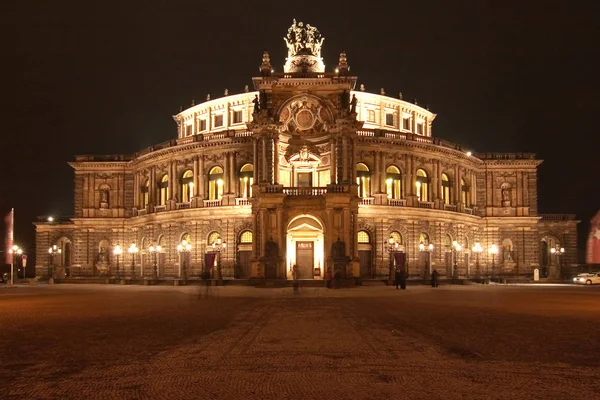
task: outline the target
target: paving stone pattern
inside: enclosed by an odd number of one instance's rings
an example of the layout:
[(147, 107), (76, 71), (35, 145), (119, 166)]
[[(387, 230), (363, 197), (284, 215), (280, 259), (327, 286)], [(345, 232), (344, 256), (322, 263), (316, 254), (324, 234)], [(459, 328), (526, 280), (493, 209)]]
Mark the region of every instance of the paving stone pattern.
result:
[(243, 287), (210, 288), (209, 297), (197, 287), (152, 287), (84, 285), (41, 285), (36, 287), (0, 288), (0, 399), (436, 399), (600, 399), (600, 340), (595, 339), (600, 327), (600, 288), (560, 287), (410, 287), (405, 291), (385, 287), (371, 287), (330, 290), (323, 288), (303, 288), (295, 295), (292, 288), (262, 289)]

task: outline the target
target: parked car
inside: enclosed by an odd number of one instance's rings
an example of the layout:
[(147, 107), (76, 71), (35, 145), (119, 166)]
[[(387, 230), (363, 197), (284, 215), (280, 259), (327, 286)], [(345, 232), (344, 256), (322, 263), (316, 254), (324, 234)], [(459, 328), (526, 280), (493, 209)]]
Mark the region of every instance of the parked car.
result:
[(600, 272), (595, 272), (597, 273), (582, 273), (573, 278), (574, 283), (581, 284), (585, 284), (589, 285), (596, 284), (600, 284)]

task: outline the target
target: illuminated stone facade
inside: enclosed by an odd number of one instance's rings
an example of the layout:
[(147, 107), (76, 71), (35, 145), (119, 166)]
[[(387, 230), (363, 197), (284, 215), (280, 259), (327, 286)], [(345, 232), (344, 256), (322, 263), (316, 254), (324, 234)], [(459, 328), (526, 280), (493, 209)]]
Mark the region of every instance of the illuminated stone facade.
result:
[[(75, 206), (74, 217), (37, 222), (37, 275), (47, 275), (51, 264), (57, 276), (115, 276), (118, 259), (120, 276), (167, 279), (197, 278), (206, 270), (212, 278), (235, 279), (263, 278), (291, 279), (291, 266), (297, 264), (301, 279), (321, 279), (328, 267), (349, 278), (386, 279), (394, 268), (402, 266), (412, 278), (426, 278), (435, 267), (442, 278), (476, 278), (486, 276), (531, 276), (537, 267), (543, 276), (558, 278), (576, 261), (576, 221), (571, 216), (538, 214), (537, 168), (541, 162), (531, 154), (476, 153), (431, 135), (435, 114), (417, 104), (383, 94), (369, 94), (351, 73), (344, 52), (332, 72), (326, 72), (320, 52), (323, 39), (316, 28), (294, 23), (285, 38), (289, 53), (282, 73), (273, 71), (268, 53), (264, 53), (259, 77), (253, 78), (254, 90), (210, 100), (175, 114), (177, 138), (130, 155), (102, 156), (78, 156), (70, 164), (75, 172)], [(63, 252), (49, 256), (48, 248), (55, 243)], [(190, 252), (179, 252), (177, 246), (185, 239)], [(140, 252), (127, 253), (132, 242)], [(550, 253), (553, 247), (564, 248), (566, 252)], [(113, 253), (117, 244), (124, 252), (119, 256)]]

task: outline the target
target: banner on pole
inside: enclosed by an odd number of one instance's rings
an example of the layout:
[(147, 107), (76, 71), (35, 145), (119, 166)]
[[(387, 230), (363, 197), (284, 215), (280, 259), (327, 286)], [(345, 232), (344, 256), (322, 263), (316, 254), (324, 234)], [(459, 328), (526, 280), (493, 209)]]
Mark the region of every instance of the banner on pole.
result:
[(14, 243), (14, 208), (12, 208), (9, 214), (5, 218), (6, 229), (5, 244), (5, 264), (12, 264), (12, 258), (11, 249)]

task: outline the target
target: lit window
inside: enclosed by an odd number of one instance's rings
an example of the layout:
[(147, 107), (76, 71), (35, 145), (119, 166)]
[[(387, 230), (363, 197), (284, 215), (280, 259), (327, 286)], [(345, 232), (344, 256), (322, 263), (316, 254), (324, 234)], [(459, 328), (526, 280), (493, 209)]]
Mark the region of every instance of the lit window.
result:
[(214, 127), (219, 127), (223, 126), (223, 115), (216, 115), (214, 118)]
[(366, 231), (362, 230), (358, 232), (358, 243), (370, 243), (370, 237), (368, 233)]
[(392, 233), (391, 231), (390, 238), (391, 238), (393, 243), (396, 243), (400, 245), (403, 243), (401, 234), (399, 232), (395, 231), (393, 231)]
[(190, 169), (184, 172), (182, 177), (181, 184), (182, 202), (190, 202), (193, 195), (193, 173)]
[(470, 187), (467, 185), (465, 180), (461, 178), (461, 202), (464, 207), (470, 207)]
[(427, 246), (429, 243), (429, 236), (427, 233), (422, 232), (419, 236), (419, 244), (421, 244), (421, 243)]
[(211, 169), (209, 173), (209, 200), (219, 200), (222, 198), (223, 190), (223, 170), (221, 167), (217, 166)]
[(423, 123), (418, 123), (416, 126), (416, 133), (419, 135), (423, 135), (424, 133), (424, 129)]
[(207, 243), (208, 243), (209, 246), (212, 246), (213, 243), (218, 244), (222, 243), (221, 242), (221, 238), (219, 233), (217, 232), (213, 232), (209, 234)]
[(367, 121), (370, 122), (375, 122), (375, 111), (373, 110), (368, 110), (367, 113)]
[(394, 115), (391, 113), (386, 113), (386, 120), (385, 124), (388, 126), (394, 126)]
[(399, 168), (395, 166), (389, 166), (386, 171), (386, 189), (387, 197), (393, 199), (399, 199), (403, 198), (403, 188), (401, 176)]
[(403, 123), (402, 128), (407, 131), (411, 131), (411, 118), (409, 117), (404, 117), (403, 119)]
[(444, 173), (443, 172), (441, 177), (442, 179), (441, 185), (442, 187), (442, 196), (443, 204), (450, 204), (451, 202), (451, 182), (449, 179), (448, 175)]
[(145, 184), (141, 187), (142, 201), (142, 207), (145, 208), (148, 206), (149, 202), (149, 187), (150, 181), (148, 180), (146, 180)]
[(240, 237), (240, 243), (252, 243), (252, 237), (253, 239), (252, 232), (247, 230), (242, 233)]
[(168, 199), (169, 193), (169, 188), (168, 175), (166, 174), (164, 175), (163, 175), (158, 185), (158, 205), (166, 205)]
[(242, 123), (242, 112), (241, 110), (239, 111), (233, 111), (232, 114), (232, 123), (235, 124)]
[(207, 120), (205, 119), (201, 119), (199, 122), (199, 131), (201, 132), (206, 130), (207, 128)]
[(417, 170), (415, 186), (416, 184), (416, 194), (419, 201), (425, 202), (429, 201), (429, 179), (426, 172), (422, 168)]
[(240, 169), (239, 178), (240, 190), (240, 194), (242, 198), (247, 198), (252, 197), (253, 174), (253, 164), (246, 164)]
[(358, 193), (359, 197), (370, 197), (370, 172), (367, 166), (363, 163), (358, 163), (356, 167), (357, 171), (357, 177)]

